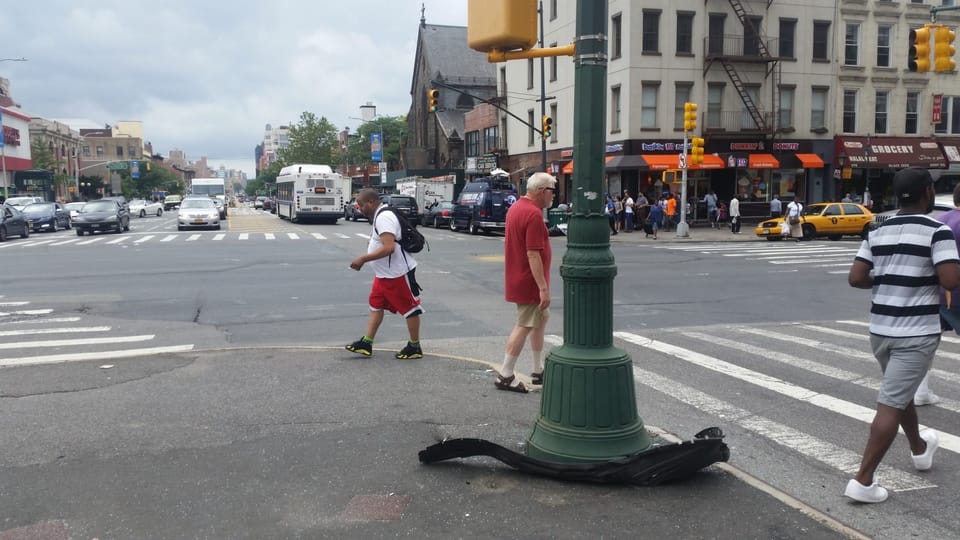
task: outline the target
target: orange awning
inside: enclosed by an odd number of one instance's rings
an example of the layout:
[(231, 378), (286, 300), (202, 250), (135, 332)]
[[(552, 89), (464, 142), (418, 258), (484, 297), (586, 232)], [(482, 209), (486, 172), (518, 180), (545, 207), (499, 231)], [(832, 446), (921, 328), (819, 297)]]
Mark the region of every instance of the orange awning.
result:
[(780, 167), (779, 161), (771, 154), (750, 154), (748, 161), (748, 169), (775, 169)]
[(796, 157), (801, 161), (803, 168), (823, 168), (825, 165), (823, 160), (816, 154), (809, 154), (797, 153)]
[[(641, 156), (648, 166), (649, 170), (654, 171), (666, 170), (679, 168), (679, 156), (676, 154), (655, 154), (653, 155), (645, 154)], [(689, 170), (710, 169), (720, 169), (725, 167), (724, 161), (717, 156), (710, 154), (705, 154), (703, 157), (703, 163), (696, 165), (691, 165)]]
[[(562, 167), (561, 172), (563, 174), (573, 174), (574, 170), (574, 162), (575, 161), (571, 160)], [(605, 163), (609, 163), (615, 156), (605, 156)]]

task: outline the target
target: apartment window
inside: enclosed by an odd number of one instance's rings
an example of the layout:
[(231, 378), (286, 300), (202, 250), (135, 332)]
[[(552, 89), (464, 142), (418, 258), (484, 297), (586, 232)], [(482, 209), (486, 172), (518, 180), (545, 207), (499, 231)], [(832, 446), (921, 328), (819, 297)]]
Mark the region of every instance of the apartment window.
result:
[[(556, 124), (558, 107), (556, 103), (552, 103), (550, 107), (550, 116), (554, 122), (554, 127)], [(558, 139), (557, 130), (552, 128), (550, 142), (556, 143)]]
[(659, 27), (660, 11), (650, 10), (643, 10), (642, 27), (642, 53), (659, 53)]
[(722, 103), (724, 84), (710, 84), (708, 87), (706, 123), (706, 127), (712, 129), (718, 129), (722, 128)]
[(123, 157), (124, 151), (122, 150), (124, 150), (122, 146), (118, 145), (116, 148), (116, 156), (119, 157)]
[(90, 157), (90, 147), (88, 146), (83, 146), (82, 149), (82, 155), (85, 157)]
[[(741, 123), (741, 129), (748, 130), (753, 130), (759, 128), (750, 111), (747, 107), (743, 106), (742, 108)], [(744, 84), (744, 89), (752, 102), (759, 108), (762, 102), (760, 99), (760, 85), (750, 85)]]
[(830, 21), (814, 21), (813, 28), (813, 39), (812, 60), (828, 61), (828, 49), (830, 25)]
[(622, 15), (618, 13), (612, 17), (610, 30), (611, 34), (611, 58), (614, 59), (620, 58), (622, 54)]
[(528, 132), (528, 146), (533, 146), (535, 138), (534, 110), (529, 108), (528, 113), (528, 123), (527, 121), (529, 127)]
[(137, 157), (136, 147), (134, 146), (129, 146), (128, 149), (128, 157), (133, 157), (133, 158)]
[(692, 89), (693, 84), (685, 82), (676, 82), (675, 87), (674, 127), (675, 130), (682, 130), (684, 123), (684, 103), (691, 101)]
[(498, 137), (498, 127), (496, 126), (485, 127), (483, 131), (483, 145), (485, 153), (489, 153), (500, 148)]
[(506, 99), (507, 95), (507, 87), (506, 68), (501, 66), (500, 71), (500, 78), (499, 76), (500, 84), (499, 97)]
[(550, 0), (550, 16), (549, 18), (551, 21), (556, 19), (558, 10), (557, 3), (558, 5), (558, 0)]
[(844, 42), (845, 46), (844, 57), (844, 65), (851, 66), (855, 66), (859, 65), (859, 45), (860, 27), (859, 23), (847, 23), (845, 27), (845, 35)]
[(908, 92), (906, 99), (905, 130), (905, 134), (918, 134), (919, 105), (919, 92)]
[(656, 128), (657, 105), (659, 86), (659, 82), (642, 82), (641, 110), (641, 129)]
[[(549, 81), (553, 82), (557, 80), (557, 56), (551, 56), (549, 62), (550, 70)], [(549, 47), (557, 47), (557, 42), (553, 42)]]
[(778, 122), (779, 122), (779, 128), (794, 128), (794, 107), (795, 87), (781, 87), (779, 91), (780, 95), (780, 106)]
[(533, 89), (534, 85), (534, 59), (530, 58), (527, 63), (527, 89)]
[(960, 97), (956, 96), (943, 96), (942, 107), (941, 122), (935, 125), (934, 129), (935, 133), (944, 134), (948, 133), (953, 134), (960, 133)]
[(759, 32), (762, 27), (762, 17), (752, 16), (747, 18), (750, 24), (743, 24), (743, 52), (744, 56), (759, 56), (760, 52), (760, 42), (761, 38)]
[(480, 155), (479, 143), (480, 135), (479, 131), (473, 131), (466, 134), (465, 144), (466, 156), (469, 157), (475, 157)]
[(876, 92), (875, 101), (875, 122), (874, 131), (878, 134), (887, 134), (888, 104), (889, 91), (882, 90)]
[(890, 48), (891, 26), (887, 25), (878, 25), (877, 46), (877, 52), (876, 65), (879, 67), (890, 67)]
[(621, 88), (619, 85), (611, 88), (611, 92), (610, 109), (611, 113), (610, 122), (610, 132), (615, 133), (621, 131), (621, 125), (620, 121), (621, 115)]
[(784, 58), (795, 58), (795, 38), (797, 21), (794, 19), (780, 19), (779, 24), (779, 57)]
[(677, 12), (677, 19), (676, 42), (676, 52), (678, 55), (693, 54), (693, 30), (694, 14), (689, 12)]
[(723, 54), (724, 44), (723, 38), (725, 21), (725, 15), (721, 14), (710, 14), (708, 24), (708, 41), (707, 46), (709, 55), (719, 55)]
[(104, 147), (98, 145), (96, 148), (96, 156), (99, 157), (103, 157), (104, 153)]
[(827, 129), (826, 118), (827, 97), (828, 89), (820, 87), (813, 87), (811, 93), (811, 111), (810, 126), (812, 130)]
[(857, 101), (857, 90), (851, 89), (846, 89), (843, 91), (842, 128), (843, 133), (855, 133), (857, 121), (856, 115)]

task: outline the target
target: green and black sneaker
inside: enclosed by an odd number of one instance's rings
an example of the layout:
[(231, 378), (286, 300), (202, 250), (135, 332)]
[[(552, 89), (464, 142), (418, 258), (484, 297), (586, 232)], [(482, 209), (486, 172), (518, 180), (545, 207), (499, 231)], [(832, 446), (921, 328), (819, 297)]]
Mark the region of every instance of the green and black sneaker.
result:
[(408, 341), (408, 344), (400, 351), (394, 356), (398, 359), (418, 359), (423, 357), (422, 349), (419, 344), (413, 344)]
[(368, 357), (372, 355), (372, 342), (366, 340), (362, 338), (354, 342), (345, 346), (346, 350)]

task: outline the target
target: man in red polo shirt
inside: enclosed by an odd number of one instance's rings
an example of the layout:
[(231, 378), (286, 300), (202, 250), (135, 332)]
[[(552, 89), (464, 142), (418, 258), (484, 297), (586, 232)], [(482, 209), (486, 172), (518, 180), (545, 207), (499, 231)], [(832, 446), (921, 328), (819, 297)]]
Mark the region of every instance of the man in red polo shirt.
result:
[(526, 192), (508, 211), (506, 220), (505, 241), (505, 300), (516, 305), (516, 323), (508, 339), (503, 363), (496, 378), (495, 385), (497, 389), (525, 393), (529, 390), (516, 378), (514, 370), (519, 356), (529, 335), (533, 359), (532, 383), (540, 385), (543, 379), (543, 351), (545, 327), (549, 317), (550, 292), (549, 281), (551, 258), (551, 248), (548, 231), (544, 223), (542, 210), (552, 205), (556, 191), (557, 179), (543, 171), (533, 174), (527, 181)]

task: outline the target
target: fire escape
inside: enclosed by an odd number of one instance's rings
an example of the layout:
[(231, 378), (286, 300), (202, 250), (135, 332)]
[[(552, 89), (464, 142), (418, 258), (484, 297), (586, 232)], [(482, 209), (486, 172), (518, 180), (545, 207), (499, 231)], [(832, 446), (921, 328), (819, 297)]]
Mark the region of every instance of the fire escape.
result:
[[(720, 63), (737, 92), (755, 126), (755, 131), (774, 137), (779, 130), (778, 119), (780, 108), (780, 79), (779, 58), (771, 55), (766, 42), (754, 22), (753, 14), (748, 12), (740, 0), (728, 0), (743, 29), (743, 37), (733, 35), (707, 36), (705, 75), (716, 61)], [(763, 64), (764, 80), (771, 80), (773, 112), (768, 115), (755, 100), (744, 83), (743, 78), (737, 68), (739, 64), (743, 70), (748, 65)], [(768, 8), (774, 0), (764, 0)]]

